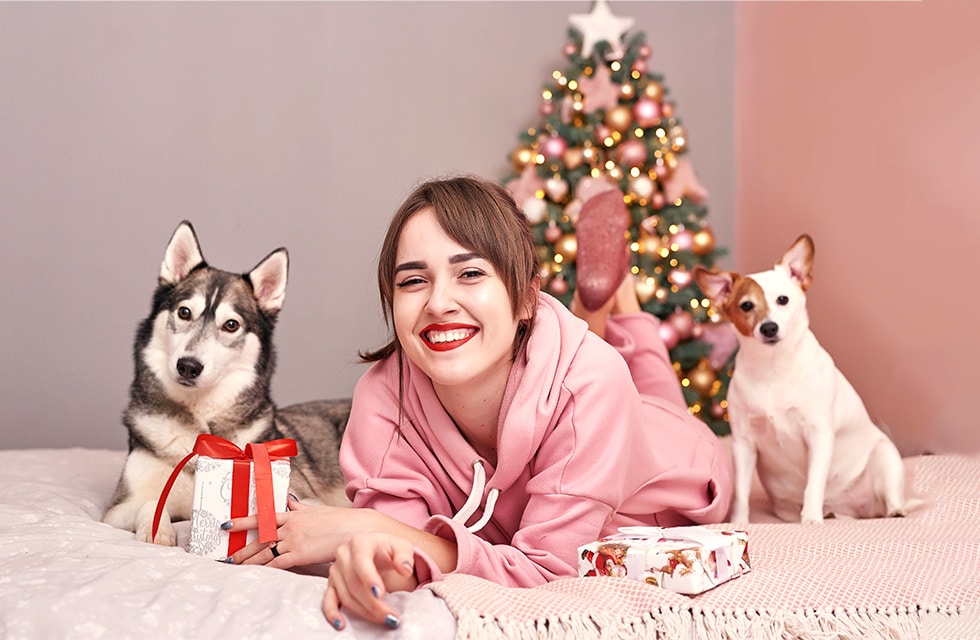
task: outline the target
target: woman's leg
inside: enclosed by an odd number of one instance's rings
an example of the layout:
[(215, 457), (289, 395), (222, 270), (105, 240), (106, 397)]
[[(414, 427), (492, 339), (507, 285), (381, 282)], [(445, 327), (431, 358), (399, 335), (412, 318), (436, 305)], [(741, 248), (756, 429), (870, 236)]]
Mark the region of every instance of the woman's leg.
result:
[(610, 299), (596, 311), (587, 311), (575, 295), (571, 307), (572, 311), (587, 322), (591, 330), (616, 348), (626, 361), (630, 369), (634, 383), (641, 394), (663, 398), (686, 410), (687, 406), (667, 349), (659, 335), (659, 320), (651, 314), (643, 311), (636, 296), (633, 276), (627, 276)]

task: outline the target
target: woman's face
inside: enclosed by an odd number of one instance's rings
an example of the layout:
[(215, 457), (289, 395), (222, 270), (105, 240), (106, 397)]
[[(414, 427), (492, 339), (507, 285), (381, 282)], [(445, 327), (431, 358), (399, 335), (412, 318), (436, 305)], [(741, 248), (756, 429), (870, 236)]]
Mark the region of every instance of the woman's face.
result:
[(437, 391), (477, 392), (481, 388), (502, 388), (510, 372), (514, 342), (519, 319), (514, 317), (507, 289), (491, 263), (460, 245), (442, 230), (431, 208), (425, 208), (412, 216), (402, 229), (397, 249), (392, 308), (395, 332), (405, 355), (431, 378)]

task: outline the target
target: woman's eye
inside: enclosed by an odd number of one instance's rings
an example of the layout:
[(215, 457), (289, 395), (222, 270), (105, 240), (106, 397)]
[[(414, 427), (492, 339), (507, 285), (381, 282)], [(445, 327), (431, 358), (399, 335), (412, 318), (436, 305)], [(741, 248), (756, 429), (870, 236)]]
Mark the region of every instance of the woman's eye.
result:
[(190, 320), (192, 316), (192, 312), (187, 306), (182, 306), (177, 309), (177, 318), (184, 320)]
[(743, 301), (738, 307), (744, 312), (749, 312), (754, 309), (755, 305), (749, 301)]
[(461, 278), (466, 279), (473, 279), (481, 277), (485, 275), (485, 272), (479, 269), (467, 269), (461, 274)]
[(408, 287), (422, 283), (423, 279), (419, 277), (408, 277), (401, 281), (395, 285), (399, 288), (403, 288)]
[(782, 295), (777, 298), (777, 304), (781, 306), (784, 306), (789, 303), (789, 299), (787, 295)]
[(222, 329), (227, 332), (232, 333), (236, 331), (240, 328), (240, 322), (234, 319), (229, 319), (222, 325)]

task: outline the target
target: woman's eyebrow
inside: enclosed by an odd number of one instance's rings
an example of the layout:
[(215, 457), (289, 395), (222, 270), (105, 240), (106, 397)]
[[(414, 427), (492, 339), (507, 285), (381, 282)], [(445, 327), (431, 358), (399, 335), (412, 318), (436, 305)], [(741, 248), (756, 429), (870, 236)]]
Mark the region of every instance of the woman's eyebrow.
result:
[(458, 254), (451, 256), (449, 260), (450, 264), (457, 264), (459, 263), (477, 259), (484, 259), (480, 255), (471, 252), (469, 253)]
[(395, 273), (408, 270), (424, 270), (427, 266), (424, 261), (409, 261), (396, 266), (395, 269)]

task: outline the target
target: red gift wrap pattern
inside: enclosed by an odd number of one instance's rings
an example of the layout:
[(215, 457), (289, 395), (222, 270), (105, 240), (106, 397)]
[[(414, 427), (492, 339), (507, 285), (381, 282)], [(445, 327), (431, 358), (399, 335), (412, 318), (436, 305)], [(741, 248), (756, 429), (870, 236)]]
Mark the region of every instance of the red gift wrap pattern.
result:
[(692, 526), (667, 528), (649, 527), (623, 527), (619, 532), (578, 548), (579, 576), (584, 577), (609, 576), (644, 582), (681, 594), (696, 595), (750, 571), (747, 532), (738, 530), (724, 531)]
[[(161, 514), (171, 487), (185, 464), (197, 455), (193, 501), (189, 552), (205, 557), (222, 560), (253, 541), (272, 542), (277, 539), (276, 513), (286, 511), (286, 499), (289, 487), (290, 465), (288, 458), (297, 454), (295, 440), (284, 439), (246, 445), (244, 449), (225, 439), (209, 434), (201, 434), (198, 438), (192, 451), (176, 466), (161, 495), (153, 525), (153, 537), (155, 538)], [(220, 525), (230, 519), (258, 515), (258, 528), (247, 531), (229, 532), (221, 529)]]

